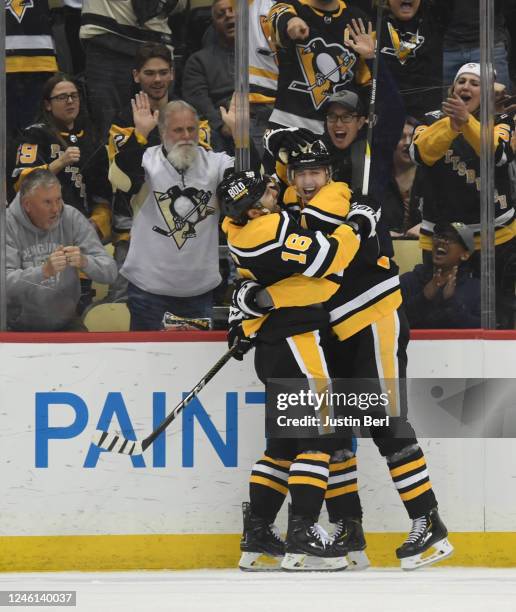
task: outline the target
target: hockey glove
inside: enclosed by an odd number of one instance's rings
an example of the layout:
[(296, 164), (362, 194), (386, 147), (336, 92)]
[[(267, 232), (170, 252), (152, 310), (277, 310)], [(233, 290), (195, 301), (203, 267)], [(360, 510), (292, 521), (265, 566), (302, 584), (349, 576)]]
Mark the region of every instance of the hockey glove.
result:
[(236, 308), (230, 307), (228, 322), (229, 326), (227, 339), (229, 348), (236, 346), (236, 350), (233, 356), (236, 360), (241, 361), (243, 360), (243, 356), (252, 348), (254, 343), (252, 339), (246, 336), (243, 330), (242, 321), (246, 318), (242, 312)]
[(283, 163), (287, 163), (289, 152), (312, 142), (317, 136), (310, 131), (304, 128), (280, 128), (273, 130), (268, 130), (264, 136), (264, 147), (275, 159), (279, 158)]
[(238, 280), (235, 285), (235, 288), (232, 297), (232, 306), (242, 312), (247, 317), (259, 317), (264, 315), (274, 308), (272, 307), (263, 307), (259, 306), (256, 300), (258, 292), (260, 292), (263, 288), (261, 285), (254, 281), (250, 280)]
[(359, 196), (351, 203), (350, 211), (346, 217), (346, 221), (356, 223), (358, 227), (358, 233), (362, 239), (367, 239), (376, 236), (376, 227), (381, 215), (381, 210), (379, 207), (376, 211), (371, 205), (373, 200), (366, 196)]

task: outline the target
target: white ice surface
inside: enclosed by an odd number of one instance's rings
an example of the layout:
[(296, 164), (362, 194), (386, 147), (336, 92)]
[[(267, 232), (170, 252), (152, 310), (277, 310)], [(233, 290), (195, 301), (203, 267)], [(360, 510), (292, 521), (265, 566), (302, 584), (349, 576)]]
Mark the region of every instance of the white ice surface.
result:
[[(397, 570), (371, 569), (365, 572), (344, 572), (336, 574), (287, 574), (282, 573), (254, 574), (244, 573), (237, 570), (214, 570), (86, 573), (54, 573), (6, 574), (0, 575), (0, 590), (22, 589), (29, 590), (77, 590), (77, 608), (60, 608), (85, 612), (234, 612), (341, 612), (510, 612), (516, 611), (516, 569), (427, 568), (408, 573)], [(17, 608), (25, 610), (59, 610), (55, 607)]]

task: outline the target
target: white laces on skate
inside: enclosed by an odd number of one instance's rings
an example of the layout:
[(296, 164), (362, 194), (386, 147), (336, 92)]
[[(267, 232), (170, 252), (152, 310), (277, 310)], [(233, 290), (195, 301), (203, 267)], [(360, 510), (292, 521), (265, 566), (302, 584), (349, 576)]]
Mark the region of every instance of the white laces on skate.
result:
[(270, 531), (274, 537), (278, 542), (284, 543), (284, 541), (281, 536), (280, 532), (278, 528), (275, 524), (271, 523), (269, 526)]
[(310, 528), (310, 533), (316, 537), (321, 543), (324, 548), (329, 545), (333, 542), (333, 538), (331, 538), (327, 532), (322, 526), (315, 522)]
[(412, 543), (416, 542), (425, 531), (428, 525), (427, 517), (423, 516), (416, 519), (414, 519), (412, 527), (410, 532), (407, 538), (405, 543)]

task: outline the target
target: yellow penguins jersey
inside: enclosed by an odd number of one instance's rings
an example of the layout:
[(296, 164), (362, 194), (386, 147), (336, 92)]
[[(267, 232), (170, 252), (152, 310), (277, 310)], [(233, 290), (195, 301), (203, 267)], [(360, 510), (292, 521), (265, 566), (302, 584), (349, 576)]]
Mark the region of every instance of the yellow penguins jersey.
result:
[[(415, 162), (420, 165), (422, 192), (419, 196), (423, 203), (422, 212), (423, 220), (421, 228), (420, 241), (422, 249), (431, 250), (433, 230), (436, 223), (460, 221), (468, 225), (475, 233), (475, 248), (480, 250), (480, 146), (481, 138), (479, 121), (471, 115), (460, 133), (451, 128), (450, 119), (439, 110), (425, 115), (424, 124), (415, 129), (411, 149), (411, 154)], [(502, 244), (512, 239), (516, 234), (516, 225), (514, 205), (511, 196), (511, 184), (508, 166), (515, 156), (510, 143), (514, 133), (514, 121), (507, 114), (496, 116), (493, 135), (495, 151), (495, 244)]]
[[(365, 24), (369, 21), (365, 13), (341, 0), (337, 9), (332, 11), (321, 11), (310, 6), (309, 0), (293, 0), (289, 2), (278, 2), (272, 8), (269, 14), (272, 30), (272, 39), (279, 49), (277, 54), (279, 66), (278, 88), (275, 106), (270, 118), (270, 122), (289, 127), (301, 127), (306, 128), (317, 134), (322, 134), (324, 130), (323, 106), (329, 96), (353, 83), (363, 85), (370, 80), (370, 70), (363, 60), (344, 44), (347, 28), (352, 19), (362, 18)], [(299, 17), (310, 27), (309, 37), (303, 41), (292, 41), (287, 34), (288, 21), (294, 17)]]
[[(386, 316), (399, 307), (402, 301), (397, 266), (392, 260), (380, 251), (378, 239), (374, 237), (367, 240), (363, 245), (340, 279), (339, 290), (324, 304), (330, 315), (330, 322), (334, 332), (340, 340), (345, 340), (376, 321)], [(331, 182), (318, 192), (314, 198), (304, 207), (292, 197), (295, 188), (290, 187), (285, 194), (285, 200), (293, 202), (293, 206), (300, 209), (302, 227), (327, 233), (334, 231), (345, 219), (349, 211), (351, 193), (346, 183)]]
[(276, 94), (278, 77), (278, 68), (276, 56), (276, 49), (271, 37), (271, 26), (267, 15), (274, 4), (274, 0), (249, 0), (249, 102), (270, 104), (274, 102)]
[(50, 20), (48, 0), (6, 0), (5, 4), (6, 50), (6, 73), (31, 72), (46, 72), (53, 73), (58, 70)]
[[(255, 280), (264, 286), (277, 285), (269, 290), (275, 306), (303, 306), (326, 301), (338, 288), (338, 282), (343, 270), (349, 265), (359, 248), (360, 240), (349, 226), (340, 226), (329, 236), (302, 228), (286, 212), (264, 215), (248, 221), (246, 225), (241, 226), (234, 223), (227, 217), (223, 220), (222, 228), (226, 235), (230, 253), (241, 276)], [(244, 322), (245, 333), (251, 335), (258, 330), (267, 316)], [(288, 283), (276, 283), (288, 279)]]

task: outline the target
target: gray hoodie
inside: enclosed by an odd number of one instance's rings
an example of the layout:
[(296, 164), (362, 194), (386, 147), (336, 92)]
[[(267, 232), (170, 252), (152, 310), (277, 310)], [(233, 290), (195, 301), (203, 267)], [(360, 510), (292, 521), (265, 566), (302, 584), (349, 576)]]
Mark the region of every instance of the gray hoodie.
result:
[(18, 195), (7, 210), (7, 289), (8, 327), (13, 330), (50, 331), (60, 330), (76, 316), (76, 307), (80, 297), (80, 282), (78, 269), (68, 266), (65, 270), (50, 278), (44, 278), (42, 268), (51, 253), (61, 246), (79, 246), (88, 263), (83, 272), (94, 281), (107, 284), (114, 282), (117, 275), (117, 268), (113, 259), (105, 250), (88, 220), (77, 210), (65, 204), (58, 224), (50, 230), (42, 230), (33, 225), (23, 209)]

